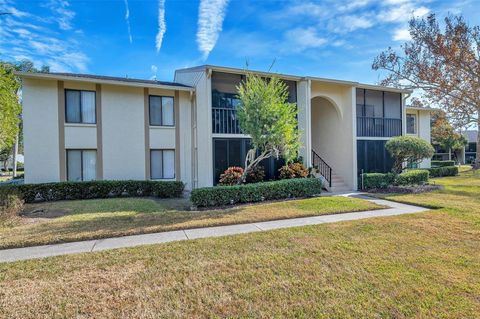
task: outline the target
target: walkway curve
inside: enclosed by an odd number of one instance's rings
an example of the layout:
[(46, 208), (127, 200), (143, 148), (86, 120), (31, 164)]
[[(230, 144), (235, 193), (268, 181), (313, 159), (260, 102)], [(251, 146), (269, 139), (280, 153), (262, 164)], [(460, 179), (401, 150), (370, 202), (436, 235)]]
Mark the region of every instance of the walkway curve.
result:
[(421, 207), (384, 200), (365, 197), (358, 193), (346, 193), (339, 196), (353, 196), (362, 198), (378, 204), (390, 207), (385, 209), (315, 216), (251, 223), (221, 226), (182, 230), (136, 235), (83, 241), (30, 247), (0, 250), (0, 262), (9, 262), (78, 253), (102, 251), (112, 249), (171, 242), (175, 241), (188, 240), (211, 237), (215, 237), (271, 230), (276, 229), (330, 223), (363, 219), (375, 217), (381, 217), (423, 212), (430, 209)]

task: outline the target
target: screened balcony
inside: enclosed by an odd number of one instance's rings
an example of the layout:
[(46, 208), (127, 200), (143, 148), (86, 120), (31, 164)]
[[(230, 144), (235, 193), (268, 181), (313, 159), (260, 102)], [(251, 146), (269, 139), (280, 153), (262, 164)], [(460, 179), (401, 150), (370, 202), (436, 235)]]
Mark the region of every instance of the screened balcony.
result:
[(402, 135), (402, 98), (400, 93), (363, 89), (357, 89), (356, 97), (357, 111), (357, 137), (392, 137)]

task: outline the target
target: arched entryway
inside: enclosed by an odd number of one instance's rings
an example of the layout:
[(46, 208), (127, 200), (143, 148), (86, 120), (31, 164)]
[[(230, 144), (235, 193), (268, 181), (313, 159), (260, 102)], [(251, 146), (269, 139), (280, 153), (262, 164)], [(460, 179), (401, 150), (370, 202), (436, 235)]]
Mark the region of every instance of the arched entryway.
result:
[(332, 170), (332, 177), (330, 178), (328, 169), (323, 172), (324, 177), (332, 181), (332, 185), (334, 190), (338, 191), (350, 189), (344, 181), (350, 177), (352, 164), (351, 154), (352, 150), (351, 142), (347, 144), (347, 140), (352, 138), (352, 133), (350, 129), (346, 128), (345, 122), (341, 110), (335, 101), (326, 96), (316, 96), (311, 99), (311, 135), (312, 157), (312, 163), (316, 166), (323, 165), (322, 161), (327, 164)]

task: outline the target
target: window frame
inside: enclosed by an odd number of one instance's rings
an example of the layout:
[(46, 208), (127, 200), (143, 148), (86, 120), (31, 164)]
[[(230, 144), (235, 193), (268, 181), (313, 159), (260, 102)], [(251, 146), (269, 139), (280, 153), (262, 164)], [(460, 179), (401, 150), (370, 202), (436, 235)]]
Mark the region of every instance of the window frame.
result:
[[(66, 160), (65, 165), (66, 177), (66, 181), (72, 182), (76, 182), (75, 181), (71, 181), (69, 180), (68, 167), (69, 160), (68, 159), (68, 155), (69, 151), (80, 151), (80, 162), (81, 172), (80, 170), (81, 181), (77, 181), (80, 182), (84, 182), (83, 152), (86, 151), (95, 151), (95, 155), (97, 156), (97, 149), (93, 148), (77, 149), (79, 148), (66, 148), (65, 151)], [(97, 179), (97, 177), (98, 169), (97, 162), (95, 162), (95, 173)]]
[[(176, 179), (176, 170), (177, 166), (176, 159), (177, 153), (176, 155), (175, 149), (168, 148), (162, 149), (154, 148), (156, 149), (150, 149), (150, 180), (172, 180)], [(160, 178), (153, 178), (152, 163), (152, 152), (154, 152), (155, 151), (160, 151), (161, 153), (162, 167), (162, 177)], [(164, 178), (165, 174), (164, 157), (164, 151), (173, 151), (174, 157), (174, 164), (173, 177), (169, 178)]]
[[(65, 123), (70, 124), (77, 124), (96, 125), (97, 123), (97, 98), (96, 91), (94, 90), (90, 90), (72, 89), (66, 88), (65, 90), (64, 88), (65, 108)], [(80, 99), (79, 103), (80, 109), (80, 120), (81, 121), (77, 122), (68, 121), (67, 114), (67, 92), (69, 91), (76, 92), (80, 92)], [(82, 107), (82, 97), (81, 99), (82, 92), (89, 92), (94, 93), (94, 99), (95, 103), (94, 108), (95, 112), (94, 113), (95, 121), (92, 123), (83, 122)]]
[[(175, 127), (176, 123), (175, 101), (175, 96), (161, 95), (155, 95), (149, 94), (148, 99), (148, 108), (149, 122), (149, 126), (162, 127)], [(173, 124), (171, 125), (166, 125), (164, 124), (163, 113), (163, 98), (171, 98), (173, 102)], [(151, 99), (152, 97), (156, 97), (160, 98), (160, 124), (153, 124), (152, 122), (151, 111)]]
[[(406, 116), (406, 134), (411, 135), (416, 135), (418, 130), (417, 127), (417, 121), (418, 119), (417, 114), (407, 113)], [(409, 132), (409, 120), (408, 122), (409, 117), (412, 118), (413, 116), (414, 120), (413, 126), (414, 132), (412, 133), (413, 132)]]

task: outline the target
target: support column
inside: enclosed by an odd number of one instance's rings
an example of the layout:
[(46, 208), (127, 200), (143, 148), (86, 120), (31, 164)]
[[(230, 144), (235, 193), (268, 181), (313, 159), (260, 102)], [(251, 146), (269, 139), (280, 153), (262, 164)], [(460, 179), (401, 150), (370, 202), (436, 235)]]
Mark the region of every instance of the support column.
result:
[(96, 180), (103, 180), (103, 144), (102, 135), (103, 131), (102, 126), (102, 98), (101, 100), (102, 89), (101, 84), (96, 84), (96, 95), (95, 93), (96, 101), (96, 140), (97, 144), (96, 159)]
[(66, 161), (65, 138), (65, 98), (64, 81), (57, 81), (58, 105), (58, 113), (59, 147), (58, 152), (59, 150), (59, 181), (66, 181)]

